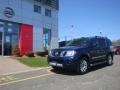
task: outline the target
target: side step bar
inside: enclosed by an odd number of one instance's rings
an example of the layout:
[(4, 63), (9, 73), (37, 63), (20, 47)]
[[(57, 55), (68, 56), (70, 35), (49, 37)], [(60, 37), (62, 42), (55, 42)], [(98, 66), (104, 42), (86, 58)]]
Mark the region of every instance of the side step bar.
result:
[(107, 63), (107, 61), (103, 61), (105, 62), (101, 62), (90, 64), (90, 66), (95, 66), (101, 64)]

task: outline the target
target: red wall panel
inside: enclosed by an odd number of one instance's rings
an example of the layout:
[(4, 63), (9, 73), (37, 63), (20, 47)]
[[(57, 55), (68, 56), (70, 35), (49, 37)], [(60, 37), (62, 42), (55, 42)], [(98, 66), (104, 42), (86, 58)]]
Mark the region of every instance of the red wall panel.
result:
[(19, 42), (20, 55), (24, 55), (28, 52), (33, 51), (33, 26), (32, 25), (22, 24), (20, 26), (20, 35), (19, 39), (20, 37)]

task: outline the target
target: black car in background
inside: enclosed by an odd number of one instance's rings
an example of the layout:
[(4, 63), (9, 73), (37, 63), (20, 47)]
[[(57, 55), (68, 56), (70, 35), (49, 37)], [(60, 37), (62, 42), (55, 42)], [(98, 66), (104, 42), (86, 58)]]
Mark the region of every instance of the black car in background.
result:
[(113, 63), (113, 54), (110, 48), (111, 44), (112, 44), (110, 40), (109, 39), (105, 37), (96, 36), (94, 37), (86, 37), (78, 39), (73, 40), (70, 42), (64, 47), (59, 48), (51, 50), (48, 56), (48, 61), (49, 65), (51, 65), (56, 71), (59, 68), (67, 69), (72, 70), (74, 70), (81, 74), (82, 74), (86, 73), (91, 66), (95, 66), (100, 64), (107, 63), (108, 65), (112, 65)]

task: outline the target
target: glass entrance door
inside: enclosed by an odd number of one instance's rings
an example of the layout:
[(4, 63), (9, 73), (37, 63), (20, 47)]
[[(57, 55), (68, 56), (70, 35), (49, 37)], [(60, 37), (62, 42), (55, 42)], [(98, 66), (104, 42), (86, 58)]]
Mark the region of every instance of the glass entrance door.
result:
[(2, 32), (0, 32), (0, 55), (2, 55)]
[(11, 46), (12, 48), (11, 41), (11, 35), (5, 35), (4, 46), (4, 55), (11, 55)]
[(0, 21), (0, 55), (11, 55), (13, 50), (17, 45), (18, 47), (19, 33), (19, 24), (6, 21)]

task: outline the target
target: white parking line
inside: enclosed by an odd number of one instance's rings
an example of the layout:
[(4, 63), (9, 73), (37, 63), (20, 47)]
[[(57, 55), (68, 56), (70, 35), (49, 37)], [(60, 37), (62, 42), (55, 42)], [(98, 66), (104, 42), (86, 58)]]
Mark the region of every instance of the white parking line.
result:
[(20, 82), (29, 80), (38, 78), (51, 75), (55, 73), (50, 72), (52, 73), (50, 73), (37, 76), (24, 79), (13, 81), (1, 84), (0, 85), (0, 86), (9, 85), (7, 84), (12, 84)]
[(40, 70), (45, 69), (50, 69), (52, 67), (46, 67), (42, 68), (38, 68), (30, 70), (23, 71), (15, 72), (10, 73), (0, 74), (0, 76), (12, 75), (13, 74), (18, 74), (27, 72)]

